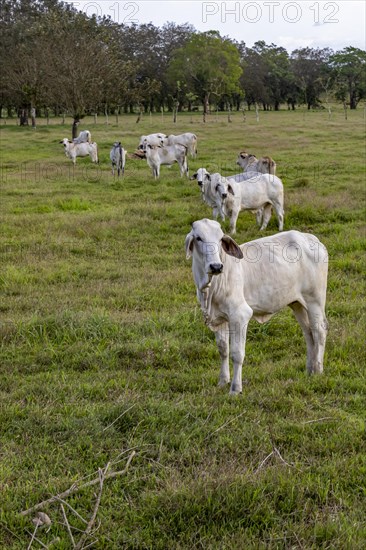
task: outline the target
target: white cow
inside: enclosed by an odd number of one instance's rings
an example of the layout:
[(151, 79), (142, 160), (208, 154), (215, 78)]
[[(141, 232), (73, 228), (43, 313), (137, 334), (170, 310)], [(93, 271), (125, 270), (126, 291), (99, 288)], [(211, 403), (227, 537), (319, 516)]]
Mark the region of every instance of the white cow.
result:
[(219, 213), (223, 221), (227, 215), (230, 220), (230, 232), (235, 235), (237, 219), (240, 211), (245, 210), (256, 212), (263, 208), (263, 217), (260, 229), (264, 230), (267, 226), (271, 216), (271, 206), (273, 205), (278, 219), (279, 231), (283, 231), (284, 211), (283, 204), (284, 200), (283, 195), (283, 185), (281, 181), (278, 177), (268, 174), (260, 174), (256, 173), (254, 177), (246, 181), (238, 182), (233, 178), (226, 178), (217, 173), (211, 175), (205, 168), (201, 168), (191, 177), (197, 180), (201, 189), (203, 200), (213, 208), (213, 215), (216, 219)]
[(64, 147), (65, 155), (72, 160), (72, 161), (75, 166), (77, 157), (84, 157), (89, 155), (93, 163), (98, 163), (98, 158), (97, 143), (78, 143), (71, 142), (66, 138), (59, 142), (62, 143)]
[(91, 143), (91, 135), (90, 131), (86, 130), (82, 131), (81, 131), (77, 137), (73, 139), (73, 143)]
[(268, 156), (262, 157), (259, 159), (254, 155), (243, 151), (239, 153), (238, 158), (236, 164), (240, 166), (243, 170), (243, 172), (254, 172), (267, 173), (275, 175), (276, 171), (276, 163), (272, 158)]
[(203, 203), (204, 202), (213, 208), (213, 215), (216, 220), (219, 214), (221, 219), (225, 221), (224, 204), (225, 200), (229, 192), (228, 180), (218, 173), (211, 174), (204, 168), (199, 168), (191, 178), (191, 180), (196, 179), (201, 190)]
[(314, 235), (292, 231), (281, 233), (246, 243), (240, 246), (230, 237), (223, 233), (219, 223), (212, 220), (204, 219), (192, 223), (192, 229), (185, 239), (186, 258), (192, 257), (192, 271), (197, 290), (197, 296), (207, 325), (215, 334), (221, 361), (219, 386), (224, 386), (230, 382), (229, 353), (233, 363), (233, 376), (230, 393), (237, 394), (242, 393), (242, 366), (245, 354), (245, 346), (247, 327), (251, 317), (263, 323), (287, 305), (291, 308), (302, 329), (306, 341), (307, 351), (306, 369), (309, 374), (322, 373), (324, 352), (328, 325), (325, 313), (328, 259), (326, 248)]
[(179, 166), (181, 178), (184, 174), (188, 177), (187, 149), (184, 145), (158, 146), (153, 146), (148, 144), (145, 151), (147, 162), (152, 170), (152, 173), (156, 180), (160, 175), (160, 165), (171, 165), (177, 162)]
[[(255, 155), (243, 151), (239, 153), (236, 164), (240, 166), (243, 170), (243, 172), (229, 177), (229, 179), (233, 179), (237, 182), (242, 182), (255, 177), (263, 173), (267, 173), (275, 175), (276, 171), (276, 163), (272, 158), (267, 156), (258, 159)], [(262, 226), (264, 210), (265, 209), (261, 208), (255, 211), (257, 224), (260, 228)]]
[(137, 149), (141, 149), (145, 151), (148, 144), (152, 145), (153, 146), (160, 146), (164, 145), (164, 141), (167, 137), (165, 134), (161, 133), (153, 133), (155, 134), (144, 135), (140, 137), (140, 141)]
[(224, 212), (230, 219), (230, 232), (235, 235), (236, 229), (236, 223), (240, 211), (244, 210), (248, 210), (256, 212), (263, 208), (263, 215), (257, 213), (257, 223), (262, 216), (260, 230), (264, 230), (267, 226), (271, 216), (273, 205), (278, 221), (279, 231), (283, 231), (284, 215), (284, 193), (282, 181), (277, 176), (269, 174), (256, 174), (246, 181), (238, 182), (232, 178), (228, 178), (228, 194), (223, 207)]
[(171, 134), (164, 139), (164, 145), (182, 144), (187, 147), (189, 153), (194, 159), (197, 154), (197, 136), (193, 133), (188, 132), (178, 135)]
[(110, 158), (112, 166), (112, 175), (114, 176), (115, 171), (115, 167), (117, 167), (118, 176), (120, 176), (120, 173), (124, 174), (126, 159), (126, 155), (127, 151), (122, 147), (121, 142), (115, 142), (112, 147), (110, 154)]

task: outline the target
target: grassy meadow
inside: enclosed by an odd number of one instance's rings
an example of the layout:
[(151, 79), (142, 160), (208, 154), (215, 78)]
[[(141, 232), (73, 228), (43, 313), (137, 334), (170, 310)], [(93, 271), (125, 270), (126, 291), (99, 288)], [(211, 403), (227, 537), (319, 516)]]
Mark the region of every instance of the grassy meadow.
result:
[[(342, 107), (335, 107), (330, 121), (326, 111), (262, 112), (257, 123), (254, 112), (234, 113), (230, 124), (225, 114), (211, 115), (206, 125), (198, 114), (179, 116), (176, 125), (169, 114), (146, 116), (136, 125), (136, 115), (120, 116), (119, 120), (84, 119), (79, 129), (89, 129), (99, 146), (100, 166), (93, 166), (89, 159), (78, 159), (75, 170), (58, 141), (71, 135), (71, 121), (39, 119), (37, 129), (18, 127), (15, 120), (0, 121), (1, 134), (0, 273), (0, 492), (0, 548), (16, 550), (45, 548), (152, 549), (365, 549), (366, 531), (366, 448), (365, 425), (366, 393), (364, 292), (365, 252), (365, 116), (362, 106), (345, 120)], [(285, 188), (285, 228), (315, 233), (326, 246), (330, 255), (327, 306), (329, 328), (323, 376), (309, 378), (305, 370), (305, 341), (289, 308), (262, 325), (250, 322), (243, 373), (244, 387), (242, 396), (231, 399), (228, 388), (218, 389), (219, 357), (213, 333), (205, 327), (196, 298), (190, 262), (185, 260), (184, 241), (193, 221), (213, 214), (201, 200), (197, 182), (179, 178), (178, 166), (162, 167), (160, 180), (155, 181), (144, 160), (127, 159), (125, 177), (111, 176), (108, 151), (116, 139), (131, 153), (137, 146), (140, 135), (159, 131), (167, 133), (195, 132), (198, 137), (198, 157), (189, 161), (191, 175), (200, 166), (226, 175), (238, 173), (235, 161), (240, 150), (273, 157)], [(260, 237), (253, 214), (242, 212), (238, 219), (236, 240), (240, 243)], [(41, 507), (53, 523), (35, 528), (36, 511), (20, 513), (76, 485), (74, 492)], [(264, 235), (278, 232), (274, 214)], [(96, 485), (81, 486), (95, 479)]]

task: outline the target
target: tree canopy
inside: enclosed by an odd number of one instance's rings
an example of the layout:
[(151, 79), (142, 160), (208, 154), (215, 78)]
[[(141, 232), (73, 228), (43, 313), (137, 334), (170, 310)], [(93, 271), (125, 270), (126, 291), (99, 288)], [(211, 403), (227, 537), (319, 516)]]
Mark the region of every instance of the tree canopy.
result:
[(171, 22), (160, 28), (152, 24), (117, 24), (107, 17), (89, 16), (68, 4), (55, 0), (0, 0), (0, 52), (2, 60), (2, 75), (0, 93), (0, 114), (4, 107), (9, 112), (32, 109), (52, 109), (55, 113), (68, 112), (76, 118), (92, 113), (141, 110), (182, 109), (202, 104), (205, 116), (212, 104), (217, 108), (224, 108), (225, 104), (236, 105), (237, 110), (246, 103), (249, 109), (255, 103), (266, 109), (278, 109), (285, 103), (291, 108), (304, 104), (309, 109), (320, 105), (325, 91), (354, 110), (362, 99), (366, 99), (366, 52), (350, 46), (336, 53), (328, 48), (300, 48), (289, 54), (284, 48), (259, 40), (250, 48), (227, 37), (222, 37), (217, 31), (199, 32), (189, 23), (179, 25)]

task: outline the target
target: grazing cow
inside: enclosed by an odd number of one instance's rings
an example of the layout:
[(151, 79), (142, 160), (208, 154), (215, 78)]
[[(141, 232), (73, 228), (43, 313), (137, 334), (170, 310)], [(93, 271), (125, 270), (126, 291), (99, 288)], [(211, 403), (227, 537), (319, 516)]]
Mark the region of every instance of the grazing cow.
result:
[(192, 270), (199, 302), (207, 325), (215, 334), (221, 361), (219, 386), (224, 386), (230, 382), (229, 353), (233, 363), (233, 378), (231, 384), (230, 394), (242, 393), (242, 365), (244, 360), (247, 326), (252, 317), (262, 324), (287, 305), (291, 308), (303, 331), (307, 348), (306, 368), (309, 374), (323, 373), (323, 359), (328, 325), (325, 312), (328, 260), (326, 249), (314, 235), (291, 231), (281, 233), (249, 242), (240, 246), (230, 237), (223, 234), (219, 222), (204, 219), (192, 223), (192, 229), (185, 239), (186, 258), (192, 257)]
[(64, 146), (65, 155), (72, 160), (72, 161), (75, 166), (77, 157), (84, 157), (89, 155), (93, 163), (98, 163), (98, 156), (97, 145), (95, 142), (91, 143), (81, 143), (79, 144), (71, 142), (65, 137), (61, 142)]
[(171, 134), (164, 139), (164, 145), (182, 144), (187, 147), (188, 151), (192, 158), (195, 158), (197, 154), (197, 136), (192, 133), (188, 132), (179, 135), (175, 135)]
[(148, 135), (144, 135), (140, 137), (140, 141), (137, 149), (141, 149), (145, 151), (148, 144), (154, 146), (162, 146), (164, 145), (164, 141), (167, 137), (165, 134), (161, 133), (156, 133)]
[(122, 147), (121, 142), (115, 142), (112, 147), (110, 154), (110, 158), (112, 166), (112, 175), (114, 176), (115, 171), (115, 167), (117, 167), (118, 177), (122, 171), (122, 175), (124, 175), (126, 156), (127, 151)]
[(179, 166), (181, 178), (184, 174), (188, 177), (187, 148), (182, 145), (175, 145), (159, 147), (148, 144), (146, 148), (146, 158), (148, 164), (152, 170), (152, 173), (156, 180), (160, 175), (160, 165), (171, 165), (177, 162)]
[(73, 143), (78, 143), (76, 144), (83, 143), (91, 143), (91, 135), (90, 131), (86, 130), (80, 132), (79, 136), (73, 139)]

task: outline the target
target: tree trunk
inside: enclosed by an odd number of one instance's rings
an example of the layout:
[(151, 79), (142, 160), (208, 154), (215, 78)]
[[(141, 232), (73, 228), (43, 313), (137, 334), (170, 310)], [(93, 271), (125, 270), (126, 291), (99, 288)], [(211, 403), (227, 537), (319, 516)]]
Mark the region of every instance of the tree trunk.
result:
[(19, 118), (20, 126), (27, 126), (29, 125), (28, 118), (28, 110), (26, 109), (22, 109), (20, 112)]
[(357, 99), (355, 90), (350, 90), (350, 109), (356, 109), (357, 105)]
[(77, 136), (77, 127), (80, 121), (78, 117), (76, 116), (75, 116), (73, 121), (72, 128), (72, 140), (76, 138)]
[(205, 94), (203, 104), (203, 120), (204, 124), (206, 122), (206, 118), (208, 113), (209, 103), (209, 95), (207, 94)]
[(36, 127), (36, 110), (33, 106), (31, 109), (31, 114), (32, 128), (35, 129)]

